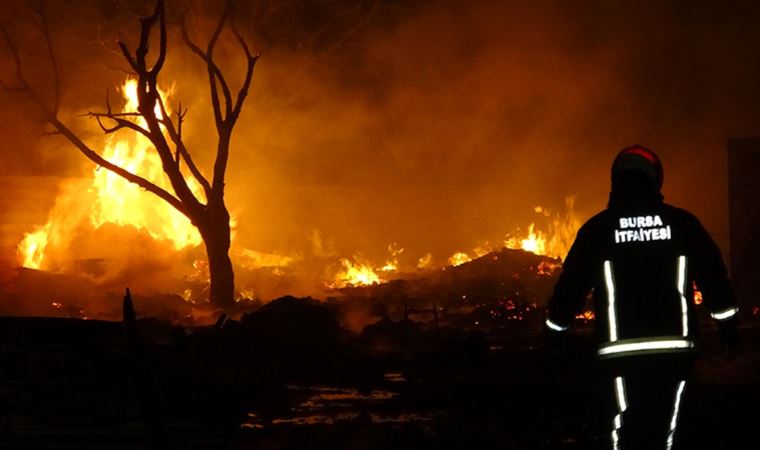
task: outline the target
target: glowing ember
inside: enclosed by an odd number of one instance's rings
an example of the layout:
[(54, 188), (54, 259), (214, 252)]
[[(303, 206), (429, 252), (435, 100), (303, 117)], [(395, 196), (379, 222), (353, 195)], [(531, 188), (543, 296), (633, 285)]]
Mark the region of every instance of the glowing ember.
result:
[(550, 276), (557, 270), (561, 267), (561, 263), (549, 260), (544, 260), (539, 263), (537, 269), (537, 273), (540, 275)]
[(427, 253), (426, 255), (418, 259), (417, 268), (420, 269), (425, 269), (431, 266), (432, 260), (432, 255), (431, 253)]
[(702, 293), (698, 289), (695, 282), (692, 282), (694, 303), (697, 305), (701, 305), (703, 301)]
[(577, 315), (575, 319), (578, 319), (586, 321), (590, 321), (595, 319), (595, 315), (593, 311), (587, 310), (582, 313)]

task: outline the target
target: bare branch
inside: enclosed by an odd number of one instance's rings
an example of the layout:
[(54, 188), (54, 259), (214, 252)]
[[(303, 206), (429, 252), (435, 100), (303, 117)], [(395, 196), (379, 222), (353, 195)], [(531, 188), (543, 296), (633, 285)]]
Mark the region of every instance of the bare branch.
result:
[[(134, 114), (128, 113), (115, 114), (109, 113), (105, 113), (89, 112), (87, 115), (95, 119), (102, 130), (105, 134), (110, 134), (125, 128), (129, 129), (141, 134), (150, 140), (151, 137), (150, 132), (141, 127), (133, 122), (132, 121), (120, 118), (120, 116), (131, 116)], [(103, 122), (103, 119), (107, 119), (117, 123), (112, 127), (106, 127)]]
[[(220, 34), (231, 8), (231, 2), (228, 1), (224, 11), (219, 21), (212, 37), (210, 41), (206, 52), (200, 49), (191, 39), (187, 30), (186, 21), (186, 16), (183, 16), (181, 23), (181, 32), (183, 40), (188, 48), (206, 63), (208, 73), (211, 97), (215, 120), (219, 130), (222, 127), (225, 120), (232, 110), (232, 99), (231, 92), (228, 85), (219, 68), (213, 60), (212, 53), (219, 35)], [(218, 92), (217, 82), (221, 88), (225, 101), (225, 108), (226, 114), (224, 118), (222, 115)]]
[(3, 87), (9, 90), (25, 90), (29, 86), (23, 75), (21, 62), (18, 50), (11, 38), (5, 27), (0, 22), (0, 32), (9, 49), (15, 65), (16, 73), (16, 80), (20, 85), (20, 89), (9, 88), (3, 82)]
[(247, 61), (246, 75), (237, 96), (234, 108), (226, 118), (225, 123), (225, 128), (220, 131), (220, 140), (214, 165), (214, 175), (212, 185), (213, 189), (219, 193), (223, 192), (224, 182), (229, 156), (229, 147), (232, 130), (240, 114), (244, 102), (249, 90), (255, 66), (260, 54), (253, 55), (250, 51), (244, 39), (237, 30), (233, 26), (233, 31), (239, 43), (245, 54)]
[(163, 66), (166, 58), (167, 48), (167, 39), (166, 22), (164, 16), (165, 13), (164, 8), (164, 0), (158, 0), (155, 14), (160, 14), (159, 29), (159, 53), (156, 62), (150, 72), (155, 78)]
[(134, 72), (135, 73), (139, 73), (139, 69), (134, 59), (130, 53), (128, 48), (125, 43), (121, 41), (117, 41), (118, 46), (121, 50), (122, 54), (127, 61)]
[(182, 126), (186, 116), (187, 112), (187, 107), (183, 112), (182, 107), (182, 105), (181, 100), (178, 105), (177, 112), (177, 132), (180, 139), (182, 138)]
[(260, 54), (253, 55), (250, 50), (241, 34), (233, 27), (233, 32), (246, 56), (247, 62), (246, 76), (237, 97), (231, 116), (227, 119), (231, 121), (230, 129), (240, 114), (244, 101), (247, 96), (256, 63), (260, 56)]
[(140, 19), (141, 27), (140, 40), (135, 53), (135, 60), (138, 66), (138, 73), (144, 72), (147, 74), (151, 74), (155, 78), (156, 72), (152, 74), (147, 70), (146, 59), (149, 48), (150, 31), (160, 17), (163, 23), (164, 0), (157, 0), (153, 15)]
[(93, 117), (97, 115), (103, 117), (107, 118), (118, 117), (142, 117), (141, 113), (135, 112), (109, 113), (88, 112), (79, 116), (82, 117)]
[(183, 114), (180, 103), (178, 114), (178, 121), (176, 129), (166, 109), (163, 101), (159, 94), (158, 99), (159, 108), (162, 114), (162, 118), (160, 122), (166, 129), (172, 141), (175, 145), (174, 161), (177, 166), (177, 170), (179, 170), (180, 157), (184, 159), (192, 175), (201, 184), (208, 199), (211, 189), (209, 182), (203, 175), (193, 160), (182, 139), (181, 134), (181, 129), (187, 109)]
[(378, 0), (374, 0), (372, 7), (366, 15), (361, 20), (357, 22), (355, 26), (342, 35), (340, 39), (339, 39), (326, 49), (314, 58), (312, 60), (307, 66), (309, 66), (320, 57), (323, 57), (331, 53), (344, 44), (347, 40), (351, 38), (369, 23), (377, 10), (379, 5)]
[(132, 173), (121, 167), (112, 163), (101, 156), (84, 143), (80, 138), (61, 122), (57, 118), (53, 117), (49, 121), (57, 130), (73, 144), (89, 159), (100, 166), (115, 173), (130, 182), (135, 184), (152, 193), (168, 203), (180, 212), (190, 218), (189, 212), (186, 206), (177, 198), (167, 191), (144, 178)]
[(53, 100), (52, 113), (57, 114), (60, 102), (60, 92), (61, 88), (60, 83), (60, 78), (56, 56), (54, 51), (46, 14), (44, 8), (44, 3), (40, 3), (39, 9), (34, 9), (40, 19), (40, 28), (44, 37), (48, 54), (52, 68), (53, 84)]
[(215, 29), (210, 39), (208, 44), (206, 53), (210, 59), (212, 59), (213, 51), (220, 35), (224, 27), (224, 25), (232, 7), (232, 1), (228, 0), (225, 5), (225, 8)]

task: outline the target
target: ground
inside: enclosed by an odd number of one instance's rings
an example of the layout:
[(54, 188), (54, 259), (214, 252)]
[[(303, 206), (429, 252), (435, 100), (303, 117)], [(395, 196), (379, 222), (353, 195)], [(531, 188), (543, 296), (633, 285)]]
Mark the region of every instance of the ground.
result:
[[(0, 448), (134, 449), (153, 448), (196, 449), (444, 449), (464, 448), (535, 449), (610, 449), (608, 420), (601, 415), (604, 390), (582, 334), (572, 345), (580, 356), (556, 360), (546, 358), (540, 333), (443, 329), (435, 330), (414, 322), (397, 322), (385, 335), (402, 333), (406, 338), (378, 344), (379, 332), (356, 335), (339, 329), (329, 314), (299, 322), (291, 329), (281, 323), (275, 307), (264, 315), (206, 328), (180, 329), (156, 320), (139, 320), (142, 351), (129, 350), (122, 323), (53, 318), (0, 318), (0, 403)], [(681, 427), (686, 448), (755, 449), (756, 406), (760, 401), (760, 328), (750, 324), (744, 330), (744, 352), (733, 362), (724, 361), (717, 350), (717, 337), (708, 330), (703, 333), (704, 348), (691, 383)], [(294, 330), (299, 327), (325, 336), (305, 339)], [(298, 316), (299, 302), (292, 300), (284, 317)], [(309, 317), (320, 316), (314, 304), (308, 304)], [(265, 317), (272, 327), (270, 331), (260, 318)]]

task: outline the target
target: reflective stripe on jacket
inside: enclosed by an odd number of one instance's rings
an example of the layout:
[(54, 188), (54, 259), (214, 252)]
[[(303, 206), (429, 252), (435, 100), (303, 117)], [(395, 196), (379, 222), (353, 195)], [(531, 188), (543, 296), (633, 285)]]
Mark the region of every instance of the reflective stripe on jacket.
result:
[(702, 225), (691, 213), (660, 202), (626, 208), (609, 208), (592, 218), (580, 229), (563, 265), (563, 269), (549, 303), (546, 326), (555, 332), (562, 332), (568, 328), (576, 315), (582, 312), (587, 294), (592, 290), (596, 319), (596, 335), (599, 342), (598, 354), (602, 359), (644, 354), (691, 352), (695, 350), (698, 330), (693, 299), (693, 283), (701, 290), (705, 304), (715, 320), (731, 320), (737, 312), (733, 294), (719, 249)]

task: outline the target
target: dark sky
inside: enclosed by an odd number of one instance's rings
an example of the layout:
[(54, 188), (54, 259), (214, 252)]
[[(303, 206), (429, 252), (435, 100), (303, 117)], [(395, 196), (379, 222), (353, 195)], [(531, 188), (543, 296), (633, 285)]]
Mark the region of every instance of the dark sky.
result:
[[(261, 55), (249, 100), (234, 137), (228, 183), (228, 203), (238, 218), (239, 244), (266, 252), (305, 253), (316, 231), (342, 256), (358, 252), (379, 260), (394, 241), (415, 259), (429, 252), (439, 257), (502, 239), (505, 233), (539, 219), (532, 209), (538, 204), (560, 212), (567, 196), (576, 196), (576, 211), (583, 220), (605, 206), (611, 160), (619, 149), (636, 142), (656, 149), (665, 164), (665, 200), (696, 212), (724, 249), (727, 245), (726, 139), (760, 134), (760, 4), (754, 2), (584, 1), (573, 2), (403, 1), (356, 2), (300, 1), (262, 12), (267, 2), (239, 2), (235, 20)], [(146, 12), (150, 2), (51, 2), (49, 10), (64, 78), (63, 116), (95, 143), (101, 137), (91, 121), (74, 116), (102, 105), (105, 89), (122, 83), (125, 65), (113, 51), (112, 38), (136, 39), (135, 12)], [(61, 139), (44, 137), (23, 100), (3, 94), (0, 110), (0, 175), (85, 176), (92, 167)], [(172, 25), (169, 62), (162, 79), (190, 109), (187, 136), (200, 160), (206, 162), (214, 145), (203, 68), (181, 44)], [(0, 18), (22, 48), (27, 69), (42, 84), (49, 73), (23, 1), (3, 3)], [(214, 2), (168, 2), (171, 21), (187, 6), (199, 42), (219, 9)], [(225, 35), (217, 55), (225, 70), (239, 75), (242, 61), (230, 35)], [(12, 77), (8, 54), (2, 50), (2, 77)]]

